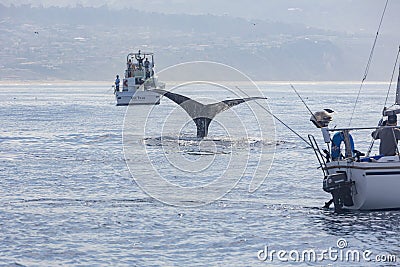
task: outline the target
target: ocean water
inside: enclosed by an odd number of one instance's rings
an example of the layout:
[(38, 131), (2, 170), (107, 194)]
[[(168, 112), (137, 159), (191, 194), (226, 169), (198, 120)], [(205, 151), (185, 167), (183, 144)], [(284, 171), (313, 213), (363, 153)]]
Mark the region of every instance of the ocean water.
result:
[[(222, 118), (210, 126), (209, 137), (201, 143), (194, 138), (194, 127), (167, 98), (152, 111), (144, 139), (141, 126), (133, 124), (141, 119), (140, 115), (150, 110), (146, 107), (116, 107), (111, 88), (106, 84), (0, 84), (0, 266), (292, 266), (396, 266), (400, 260), (399, 210), (335, 213), (320, 207), (331, 197), (322, 190), (322, 175), (312, 150), (308, 148), (307, 144), (278, 122), (274, 126), (269, 115), (257, 113), (263, 119), (254, 123), (247, 105), (231, 108), (244, 122), (246, 134), (237, 125), (237, 120)], [(358, 83), (295, 83), (296, 88), (313, 111), (328, 108), (335, 110), (334, 126), (348, 126), (358, 88)], [(305, 139), (310, 134), (321, 140), (319, 132), (309, 121), (310, 114), (288, 84), (260, 82), (259, 87), (268, 99), (270, 110)], [(370, 83), (365, 86), (354, 114), (353, 126), (375, 126), (380, 118), (388, 84)], [(353, 133), (357, 150), (366, 151), (370, 142), (368, 130)], [(218, 194), (203, 191), (227, 169), (231, 171)], [(296, 251), (300, 254), (306, 250), (313, 250), (320, 254), (329, 249), (338, 251), (314, 260), (296, 258)], [(189, 188), (190, 194), (179, 194), (158, 183), (157, 176), (161, 176), (177, 187)], [(258, 170), (267, 176), (257, 180), (255, 191), (249, 189), (253, 173)], [(370, 254), (358, 260), (342, 256), (350, 250)], [(378, 262), (375, 256), (392, 256), (397, 256), (397, 262)], [(171, 121), (161, 134), (157, 134), (160, 118)], [(214, 99), (226, 99), (226, 92), (208, 92)], [(149, 193), (144, 183), (148, 181), (159, 190)], [(265, 259), (265, 252), (285, 251), (280, 259), (276, 253)], [(143, 147), (147, 156), (137, 160)], [(161, 114), (173, 114), (165, 119)], [(151, 171), (147, 166), (148, 162), (152, 162)], [(174, 128), (176, 123), (182, 126), (178, 129)], [(258, 134), (260, 127), (265, 135)], [(189, 169), (201, 165), (200, 169)], [(229, 179), (237, 174), (239, 178)], [(204, 196), (197, 198), (203, 192)]]

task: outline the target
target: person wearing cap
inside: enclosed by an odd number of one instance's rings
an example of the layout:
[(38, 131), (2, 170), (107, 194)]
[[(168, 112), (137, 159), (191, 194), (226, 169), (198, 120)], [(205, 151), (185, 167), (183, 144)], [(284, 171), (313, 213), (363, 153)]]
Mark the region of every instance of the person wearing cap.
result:
[(374, 139), (380, 139), (380, 142), (379, 153), (384, 156), (395, 156), (398, 150), (397, 147), (397, 143), (400, 138), (400, 129), (391, 127), (389, 126), (397, 126), (397, 116), (395, 115), (389, 115), (385, 126), (376, 130), (371, 134)]

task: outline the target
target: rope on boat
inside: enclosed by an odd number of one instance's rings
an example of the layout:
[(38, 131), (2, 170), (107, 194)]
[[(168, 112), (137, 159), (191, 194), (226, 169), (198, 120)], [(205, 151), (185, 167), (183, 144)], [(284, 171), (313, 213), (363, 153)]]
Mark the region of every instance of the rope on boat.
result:
[[(278, 121), (293, 133), (303, 141), (310, 147), (312, 147), (311, 143), (309, 142), (293, 129), (288, 125), (280, 119), (269, 110), (262, 105), (257, 101), (254, 101), (255, 103), (269, 114), (275, 119)], [(240, 88), (238, 86), (234, 86), (245, 95), (248, 97), (250, 97), (249, 95)]]
[(376, 33), (375, 38), (373, 44), (365, 70), (363, 78), (360, 85), (356, 99), (350, 119), (349, 124), (350, 127), (359, 98), (365, 79), (366, 80), (369, 70), (372, 60), (377, 40), (379, 33), (383, 20), (389, 0), (386, 0), (385, 6), (381, 17), (377, 32)]
[[(386, 97), (384, 107), (386, 107), (387, 102), (393, 80), (396, 70), (396, 67), (397, 65), (400, 52), (400, 45), (399, 47), (396, 58), (394, 66), (392, 73), (390, 82)], [(400, 80), (400, 73), (399, 71), (399, 77), (398, 77)], [(400, 84), (396, 85), (399, 86), (399, 85)], [(400, 72), (400, 67), (399, 70)]]

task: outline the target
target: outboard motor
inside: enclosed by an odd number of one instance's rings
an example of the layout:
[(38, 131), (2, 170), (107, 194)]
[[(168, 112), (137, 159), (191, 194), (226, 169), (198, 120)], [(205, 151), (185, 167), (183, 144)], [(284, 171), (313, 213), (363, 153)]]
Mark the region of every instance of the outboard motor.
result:
[(323, 183), (323, 189), (324, 191), (332, 194), (335, 210), (338, 212), (342, 210), (343, 206), (353, 206), (354, 204), (352, 197), (351, 191), (351, 187), (354, 183), (354, 181), (349, 181), (346, 173), (344, 172), (342, 173), (337, 173), (328, 175), (324, 178)]
[(333, 117), (332, 115), (331, 115), (334, 111), (330, 109), (324, 109), (324, 110), (313, 113), (310, 119), (311, 122), (318, 128), (327, 127), (330, 122), (332, 121)]

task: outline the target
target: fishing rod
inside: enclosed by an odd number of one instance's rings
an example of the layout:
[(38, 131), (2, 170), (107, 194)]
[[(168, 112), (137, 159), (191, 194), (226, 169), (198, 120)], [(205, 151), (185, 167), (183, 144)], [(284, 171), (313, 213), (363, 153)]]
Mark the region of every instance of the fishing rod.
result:
[(352, 112), (349, 123), (349, 127), (351, 125), (352, 119), (354, 115), (355, 111), (363, 85), (367, 77), (372, 60), (377, 40), (379, 33), (387, 7), (388, 3), (389, 0), (386, 0), (386, 1), (382, 15), (380, 19), (380, 21), (375, 37), (370, 53), (369, 57), (365, 70), (358, 92), (354, 106)]
[[(293, 129), (288, 125), (284, 122), (278, 117), (275, 115), (269, 110), (262, 105), (257, 101), (253, 101), (275, 119), (283, 125), (298, 137), (303, 141), (310, 147), (312, 147), (311, 143), (309, 142)], [(235, 86), (238, 90), (248, 97), (250, 97), (249, 95), (240, 88), (237, 86)]]
[(318, 125), (322, 127), (318, 122), (316, 117), (315, 115), (308, 106), (298, 92), (292, 84), (290, 84), (291, 87), (300, 99), (307, 109), (311, 115), (315, 120)]
[(307, 109), (311, 115), (314, 119), (316, 124), (321, 128), (325, 143), (327, 144), (327, 149), (329, 150), (324, 150), (325, 153), (329, 153), (330, 155), (330, 147), (328, 142), (330, 142), (331, 141), (329, 133), (327, 128), (322, 127), (322, 126), (318, 121), (318, 120), (315, 115), (308, 106), (303, 99), (296, 89), (291, 83), (290, 85), (291, 87), (300, 99)]
[(316, 119), (315, 116), (311, 110), (305, 102), (298, 92), (292, 84), (290, 84), (291, 87), (300, 99), (305, 106), (312, 116)]

